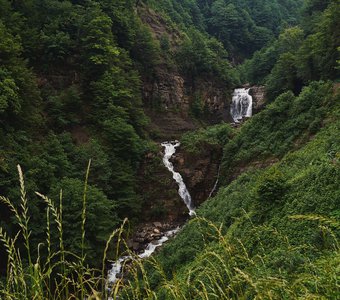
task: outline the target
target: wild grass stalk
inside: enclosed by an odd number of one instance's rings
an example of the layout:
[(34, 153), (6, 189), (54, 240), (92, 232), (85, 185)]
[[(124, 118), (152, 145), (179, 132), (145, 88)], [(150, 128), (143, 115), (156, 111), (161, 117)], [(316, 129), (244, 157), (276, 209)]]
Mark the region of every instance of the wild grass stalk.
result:
[[(84, 299), (92, 297), (91, 299), (102, 299), (107, 296), (106, 287), (102, 282), (106, 282), (105, 263), (110, 243), (117, 234), (121, 237), (127, 220), (123, 220), (123, 226), (114, 231), (107, 242), (104, 252), (102, 270), (89, 268), (86, 263), (85, 240), (86, 204), (87, 185), (91, 161), (89, 162), (86, 174), (84, 187), (83, 204), (81, 215), (81, 252), (80, 257), (65, 249), (63, 234), (63, 194), (61, 189), (58, 207), (49, 197), (37, 192), (35, 193), (47, 205), (46, 212), (45, 241), (36, 246), (37, 251), (33, 255), (30, 243), (30, 221), (28, 199), (25, 187), (24, 176), (19, 165), (18, 169), (20, 186), (20, 198), (19, 209), (7, 198), (0, 195), (0, 201), (6, 205), (13, 214), (20, 229), (12, 239), (0, 226), (0, 240), (7, 254), (7, 277), (4, 283), (0, 283), (0, 299), (51, 299), (55, 300)], [(53, 232), (51, 226), (56, 223), (58, 245), (58, 249), (52, 249), (52, 238)], [(18, 244), (19, 240), (23, 240), (24, 251)]]

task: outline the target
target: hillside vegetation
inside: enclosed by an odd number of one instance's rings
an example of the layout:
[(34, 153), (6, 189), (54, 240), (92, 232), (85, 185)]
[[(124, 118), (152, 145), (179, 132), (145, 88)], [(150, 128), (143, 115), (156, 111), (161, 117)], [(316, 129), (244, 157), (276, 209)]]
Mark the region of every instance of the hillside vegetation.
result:
[[(98, 0), (76, 1), (39, 0), (21, 1), (0, 0), (0, 299), (65, 299), (106, 298), (109, 293), (124, 299), (335, 299), (339, 297), (340, 174), (340, 96), (339, 90), (340, 50), (340, 3), (336, 0), (241, 0), (163, 0)], [(168, 72), (184, 79), (183, 90), (190, 94), (190, 117), (201, 126), (206, 126), (206, 108), (199, 95), (201, 78), (221, 82), (230, 95), (233, 88), (246, 83), (264, 85), (267, 92), (266, 107), (238, 128), (220, 124), (183, 134), (183, 150), (197, 155), (206, 144), (223, 147), (218, 193), (197, 209), (197, 217), (190, 220), (176, 237), (155, 257), (143, 263), (137, 260), (112, 289), (106, 289), (106, 259), (116, 259), (125, 248), (123, 236), (143, 220), (145, 196), (138, 185), (140, 170), (148, 153), (156, 153), (160, 150), (152, 138), (158, 138), (146, 113), (152, 112), (162, 121), (162, 100), (145, 94), (145, 86), (156, 83), (161, 86), (167, 78), (158, 75)], [(156, 156), (149, 170), (156, 170), (162, 163)], [(153, 207), (152, 215), (165, 212), (164, 207)], [(173, 114), (181, 115), (183, 107), (170, 108)], [(151, 183), (159, 180), (149, 173)]]
[[(242, 76), (252, 82), (266, 84), (270, 102), (264, 110), (247, 121), (233, 136), (232, 140), (226, 140), (221, 168), (220, 189), (215, 197), (206, 201), (197, 211), (198, 218), (191, 220), (173, 241), (166, 246), (156, 258), (149, 261), (143, 269), (137, 266), (133, 281), (123, 292), (125, 299), (337, 299), (340, 293), (340, 287), (337, 279), (339, 275), (340, 195), (339, 191), (340, 177), (340, 98), (338, 81), (339, 59), (339, 4), (335, 1), (306, 1), (301, 25), (284, 30), (272, 45), (264, 48), (238, 68)], [(206, 140), (206, 134), (200, 133), (194, 137), (196, 145), (199, 138)]]

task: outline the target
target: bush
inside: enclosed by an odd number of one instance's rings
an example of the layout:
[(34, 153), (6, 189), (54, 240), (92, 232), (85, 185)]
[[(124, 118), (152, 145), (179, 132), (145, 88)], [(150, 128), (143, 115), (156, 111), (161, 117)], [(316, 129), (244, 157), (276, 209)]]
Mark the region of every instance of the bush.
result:
[(275, 168), (272, 168), (267, 172), (262, 175), (259, 179), (256, 189), (257, 194), (260, 201), (269, 202), (275, 202), (281, 200), (285, 193), (287, 188), (287, 184), (285, 179), (282, 173)]

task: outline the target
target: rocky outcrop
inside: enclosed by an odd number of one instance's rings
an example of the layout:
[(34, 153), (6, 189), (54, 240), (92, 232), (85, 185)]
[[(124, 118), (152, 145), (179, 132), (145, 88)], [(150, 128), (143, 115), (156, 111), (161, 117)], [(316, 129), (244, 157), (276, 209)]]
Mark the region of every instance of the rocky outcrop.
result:
[(146, 155), (139, 169), (138, 176), (138, 194), (140, 194), (142, 198), (142, 205), (141, 210), (143, 213), (142, 218), (143, 222), (168, 222), (166, 223), (183, 222), (189, 217), (188, 212), (186, 207), (178, 193), (178, 186), (172, 177), (172, 174), (167, 170), (162, 161), (163, 155), (163, 150), (160, 145), (159, 152), (157, 153), (153, 152)]
[(203, 144), (200, 153), (189, 153), (182, 149), (178, 150), (172, 159), (176, 170), (181, 174), (186, 185), (190, 193), (195, 206), (196, 207), (198, 206), (208, 198), (216, 182), (220, 163), (222, 154), (222, 147), (216, 145)]
[(180, 226), (180, 223), (166, 222), (152, 222), (150, 223), (144, 223), (140, 224), (136, 230), (131, 238), (127, 240), (127, 245), (129, 249), (134, 251), (138, 253), (145, 249), (147, 244), (155, 242), (163, 237), (167, 231), (172, 230)]
[(143, 97), (146, 107), (150, 108), (154, 108), (166, 111), (169, 110), (180, 109), (187, 114), (189, 110), (189, 100), (187, 95), (185, 95), (184, 79), (178, 73), (168, 70), (165, 65), (164, 68), (158, 67), (155, 71), (153, 78), (145, 79), (143, 81)]
[(205, 116), (210, 124), (214, 124), (219, 123), (222, 121), (229, 121), (230, 117), (229, 109), (230, 105), (231, 97), (230, 91), (225, 87), (225, 83), (216, 81), (216, 79), (210, 78), (198, 78), (193, 85), (189, 91), (190, 95), (195, 95), (190, 98), (190, 102), (192, 103), (196, 100), (195, 97), (196, 96), (200, 97), (202, 101), (204, 110), (209, 113)]
[(249, 93), (253, 98), (253, 113), (256, 113), (263, 109), (266, 103), (266, 90), (264, 86), (251, 86), (250, 89)]

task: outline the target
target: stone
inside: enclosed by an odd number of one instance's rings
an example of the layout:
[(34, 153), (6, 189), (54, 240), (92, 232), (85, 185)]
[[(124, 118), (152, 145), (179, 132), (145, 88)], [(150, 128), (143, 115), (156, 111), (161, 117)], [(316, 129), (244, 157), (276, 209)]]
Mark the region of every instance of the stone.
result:
[(249, 93), (253, 98), (253, 105), (254, 113), (258, 112), (265, 106), (266, 102), (266, 90), (264, 86), (253, 86), (252, 88), (251, 86)]
[(161, 228), (162, 226), (163, 225), (159, 222), (153, 222), (153, 225), (156, 227)]
[(140, 248), (140, 244), (138, 242), (134, 242), (132, 245), (132, 249), (135, 251), (138, 251)]
[(144, 238), (136, 237), (134, 240), (134, 242), (140, 243), (144, 243), (145, 241), (145, 239)]

